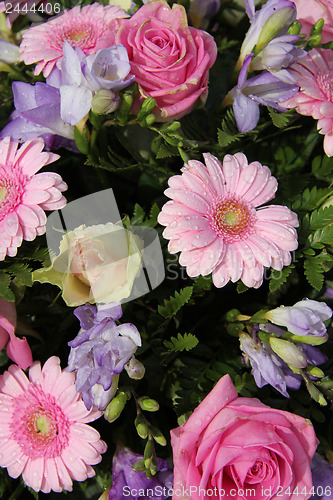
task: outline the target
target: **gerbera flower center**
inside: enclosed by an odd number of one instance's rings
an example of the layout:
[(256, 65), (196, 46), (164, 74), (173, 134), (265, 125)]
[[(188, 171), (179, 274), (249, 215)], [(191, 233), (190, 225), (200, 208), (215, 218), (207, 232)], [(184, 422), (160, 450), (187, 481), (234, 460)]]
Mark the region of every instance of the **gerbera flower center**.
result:
[(256, 220), (256, 214), (253, 208), (236, 197), (231, 197), (222, 200), (220, 199), (216, 200), (212, 208), (210, 215), (210, 225), (217, 235), (222, 238), (228, 243), (239, 241), (245, 238), (254, 231), (254, 224)]
[(56, 403), (52, 395), (44, 393), (42, 389), (38, 387), (31, 387), (29, 392), (23, 394), (17, 398), (14, 405), (13, 420), (11, 424), (12, 436), (22, 448), (23, 453), (33, 459), (41, 457), (49, 458), (53, 458), (60, 455), (62, 450), (67, 446), (69, 438), (69, 423), (68, 419), (61, 409)]
[(50, 35), (50, 44), (57, 50), (62, 51), (64, 42), (66, 41), (73, 47), (79, 47), (85, 53), (95, 47), (98, 38), (103, 35), (105, 29), (100, 22), (96, 21), (96, 26), (86, 22), (77, 22), (75, 27), (71, 24), (66, 23), (60, 30)]
[(0, 222), (20, 203), (21, 197), (24, 191), (25, 179), (23, 175), (17, 175), (17, 172), (13, 171), (11, 166), (0, 166)]
[(333, 75), (331, 74), (323, 73), (319, 73), (316, 77), (317, 84), (320, 89), (324, 94), (327, 100), (328, 100), (333, 103)]

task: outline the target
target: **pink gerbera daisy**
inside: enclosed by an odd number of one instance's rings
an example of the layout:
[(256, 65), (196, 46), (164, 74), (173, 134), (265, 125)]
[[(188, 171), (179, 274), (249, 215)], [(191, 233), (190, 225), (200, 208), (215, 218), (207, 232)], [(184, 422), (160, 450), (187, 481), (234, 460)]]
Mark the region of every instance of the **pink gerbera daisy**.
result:
[(37, 491), (47, 493), (51, 491), (60, 492), (64, 489), (72, 491), (72, 479), (82, 481), (96, 474), (91, 466), (101, 462), (101, 453), (106, 452), (106, 446), (95, 429), (85, 424), (100, 417), (101, 413), (94, 409), (88, 411), (75, 387), (75, 374), (61, 370), (59, 357), (50, 357), (41, 369), (40, 362), (34, 362), (29, 371), (29, 379), (17, 365), (12, 365), (0, 378), (0, 467), (6, 467), (10, 476), (16, 478), (21, 474), (26, 485)]
[(64, 42), (68, 42), (73, 47), (78, 47), (87, 55), (95, 53), (100, 49), (110, 47), (114, 42), (114, 32), (119, 24), (113, 20), (129, 17), (124, 10), (117, 6), (105, 6), (95, 3), (81, 8), (77, 6), (68, 11), (64, 11), (59, 15), (42, 24), (33, 27), (27, 30), (23, 35), (20, 47), (22, 53), (20, 58), (27, 64), (32, 64), (38, 62), (34, 71), (35, 75), (39, 74), (42, 70), (45, 77), (49, 75), (56, 63), (60, 68), (60, 63), (63, 56), (63, 46)]
[(241, 153), (224, 156), (223, 165), (212, 155), (207, 152), (204, 156), (206, 164), (191, 159), (182, 170), (182, 174), (169, 178), (169, 187), (164, 193), (173, 201), (168, 201), (163, 207), (158, 219), (160, 224), (167, 226), (163, 233), (164, 237), (170, 240), (168, 248), (170, 253), (181, 252), (179, 260), (181, 265), (186, 266), (188, 275), (192, 277), (211, 274), (216, 287), (224, 287), (230, 279), (234, 283), (240, 279), (249, 287), (257, 288), (262, 284), (264, 266), (279, 270), (292, 261), (290, 251), (297, 249), (297, 233), (294, 228), (298, 226), (297, 215), (284, 206), (273, 205), (255, 210), (258, 206), (272, 199), (277, 188), (277, 180), (272, 176), (268, 167), (256, 162), (248, 163), (246, 156)]
[(18, 149), (18, 143), (9, 137), (6, 137), (0, 141), (0, 260), (4, 259), (6, 255), (15, 256), (17, 252), (17, 248), (21, 245), (23, 240), (31, 241), (38, 235), (45, 233), (46, 216), (44, 210), (55, 210), (65, 207), (66, 199), (62, 196), (61, 192), (67, 189), (67, 185), (57, 173), (45, 172), (35, 175), (42, 167), (57, 160), (59, 156), (55, 154), (42, 151), (44, 143), (40, 137), (26, 142)]
[(305, 57), (300, 59), (288, 69), (301, 89), (290, 99), (282, 104), (284, 106), (290, 108), (296, 107), (297, 112), (303, 115), (311, 116), (319, 121), (317, 125), (319, 133), (325, 135), (324, 142), (324, 150), (328, 157), (333, 155), (333, 50), (329, 49), (312, 49)]

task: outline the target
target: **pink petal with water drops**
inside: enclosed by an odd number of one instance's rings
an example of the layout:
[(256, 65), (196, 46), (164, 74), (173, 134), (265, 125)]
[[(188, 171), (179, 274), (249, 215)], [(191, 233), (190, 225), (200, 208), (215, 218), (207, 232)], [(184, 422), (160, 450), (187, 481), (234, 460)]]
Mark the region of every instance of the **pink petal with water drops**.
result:
[[(97, 419), (101, 413), (96, 411), (88, 412), (80, 396), (76, 391), (76, 400), (64, 409), (61, 397), (70, 387), (70, 382), (75, 391), (75, 380), (70, 373), (61, 371), (59, 358), (53, 357), (47, 361), (42, 370), (39, 362), (34, 363), (29, 372), (29, 381), (22, 371), (13, 365), (0, 378), (0, 411), (5, 418), (0, 420), (8, 432), (4, 435), (0, 431), (0, 465), (8, 468), (8, 473), (17, 478), (22, 472), (23, 482), (37, 492), (48, 493), (52, 490), (58, 492), (64, 489), (72, 491), (72, 479), (81, 481), (95, 474), (91, 466), (100, 462), (102, 453), (107, 449), (97, 431), (86, 425), (85, 421)], [(76, 410), (78, 402), (84, 410), (81, 415)], [(21, 390), (17, 394), (17, 384), (21, 385)], [(6, 405), (8, 411), (1, 411)], [(71, 411), (73, 405), (75, 410)]]
[(6, 137), (0, 141), (0, 233), (1, 237), (0, 250), (0, 260), (4, 259), (7, 254), (10, 258), (16, 255), (17, 249), (22, 243), (23, 239), (31, 241), (45, 232), (46, 217), (43, 208), (52, 210), (65, 207), (66, 201), (61, 192), (68, 188), (58, 174), (45, 172), (35, 176), (36, 172), (45, 165), (56, 160), (60, 157), (51, 153), (43, 152), (44, 142), (39, 138), (28, 141), (18, 147), (18, 143)]
[(255, 209), (273, 198), (277, 188), (277, 181), (271, 174), (269, 168), (256, 161), (248, 164), (246, 156), (242, 153), (226, 156), (221, 164), (218, 159), (207, 152), (204, 156), (207, 165), (192, 159), (182, 170), (182, 174), (169, 179), (170, 188), (165, 191), (165, 195), (173, 199), (163, 206), (158, 218), (159, 223), (166, 226), (162, 236), (170, 240), (168, 247), (170, 253), (180, 252), (179, 263), (185, 266), (189, 276), (206, 275), (211, 272), (215, 286), (220, 287), (224, 286), (230, 281), (235, 282), (241, 279), (247, 286), (257, 288), (262, 284), (263, 278), (264, 266), (279, 269), (292, 260), (289, 252), (297, 248), (297, 233), (295, 229), (298, 225), (297, 216), (286, 207), (276, 205)]

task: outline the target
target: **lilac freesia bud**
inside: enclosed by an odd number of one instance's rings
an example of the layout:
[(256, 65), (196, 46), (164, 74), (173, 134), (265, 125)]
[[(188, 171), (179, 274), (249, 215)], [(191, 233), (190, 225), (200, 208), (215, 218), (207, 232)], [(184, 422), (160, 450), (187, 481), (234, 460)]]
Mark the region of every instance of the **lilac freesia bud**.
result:
[(106, 114), (114, 112), (119, 106), (120, 102), (120, 99), (112, 90), (104, 89), (96, 93), (92, 99), (91, 104), (91, 110), (97, 114)]
[[(112, 469), (113, 475), (113, 481), (109, 493), (109, 500), (123, 500), (125, 496), (133, 500), (165, 500), (170, 494), (173, 484), (173, 475), (168, 464), (165, 460), (157, 458), (158, 470), (156, 475), (151, 478), (147, 478), (145, 472), (135, 471), (131, 468), (138, 460), (143, 459), (143, 456), (133, 452), (127, 448), (122, 449), (118, 449), (113, 459)], [(156, 494), (151, 494), (156, 490)], [(147, 491), (146, 495), (143, 493)]]
[(19, 60), (20, 54), (20, 50), (18, 46), (12, 43), (6, 41), (1, 38), (0, 39), (0, 62), (3, 62), (7, 64), (15, 64), (20, 61)]
[(327, 329), (323, 321), (328, 320), (332, 315), (332, 310), (326, 303), (308, 299), (305, 299), (292, 306), (282, 306), (270, 311), (265, 314), (266, 318), (274, 324), (286, 327), (288, 331), (295, 335), (304, 336), (308, 335), (321, 337), (325, 336)]
[(128, 363), (124, 367), (129, 377), (134, 380), (141, 380), (143, 377), (145, 373), (145, 369), (144, 365), (133, 356), (132, 357)]
[(296, 18), (296, 8), (294, 3), (288, 0), (268, 0), (259, 11), (255, 12), (255, 7), (254, 0), (245, 0), (246, 11), (250, 19), (251, 25), (242, 44), (240, 56), (238, 64), (241, 65), (248, 54), (254, 52), (256, 56), (272, 39), (282, 35), (285, 35), (290, 25)]
[[(126, 364), (141, 344), (141, 337), (136, 327), (129, 323), (117, 326), (115, 322), (121, 315), (121, 305), (112, 303), (96, 307), (88, 305), (81, 306), (75, 309), (74, 314), (79, 318), (81, 327), (78, 335), (68, 344), (71, 348), (68, 360), (67, 371), (76, 371), (76, 388), (78, 392), (82, 392), (82, 398), (87, 408), (91, 408), (94, 403), (99, 410), (104, 410), (114, 395), (117, 385), (114, 381), (114, 376), (120, 374)], [(102, 394), (102, 387), (106, 394)]]
[(64, 42), (63, 47), (63, 57), (61, 70), (55, 67), (47, 79), (47, 83), (59, 89), (61, 100), (61, 106), (60, 111), (62, 119), (67, 123), (71, 125), (75, 125), (85, 117), (91, 108), (94, 95), (101, 90), (106, 89), (114, 92), (118, 91), (132, 83), (134, 76), (129, 74), (130, 68), (127, 51), (123, 45), (115, 45), (108, 48), (99, 50), (97, 53), (86, 56), (79, 47), (72, 48), (68, 42)]

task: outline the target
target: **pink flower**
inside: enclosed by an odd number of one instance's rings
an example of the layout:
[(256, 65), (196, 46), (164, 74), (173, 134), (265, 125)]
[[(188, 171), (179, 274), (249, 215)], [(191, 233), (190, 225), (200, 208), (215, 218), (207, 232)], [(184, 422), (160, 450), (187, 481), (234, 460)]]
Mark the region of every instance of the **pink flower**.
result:
[(297, 19), (301, 21), (302, 25), (302, 32), (309, 36), (311, 28), (320, 18), (324, 18), (324, 26), (322, 30), (322, 43), (326, 43), (332, 41), (333, 35), (333, 0), (293, 0), (297, 9)]
[(22, 244), (22, 240), (32, 241), (37, 236), (45, 233), (46, 216), (44, 210), (55, 210), (65, 207), (66, 201), (61, 192), (67, 189), (67, 185), (57, 173), (45, 172), (35, 175), (42, 167), (57, 160), (59, 156), (55, 154), (42, 151), (44, 144), (43, 140), (39, 138), (27, 141), (18, 149), (18, 143), (9, 137), (6, 137), (0, 141), (0, 260), (4, 260), (6, 254), (11, 257), (16, 255), (18, 247)]
[(127, 49), (131, 66), (131, 71), (140, 87), (140, 93), (134, 104), (134, 113), (138, 110), (143, 98), (150, 96), (156, 99), (156, 106), (154, 113), (163, 121), (179, 118), (190, 112), (198, 100), (204, 103), (207, 97), (208, 87), (208, 71), (215, 61), (217, 54), (217, 48), (213, 37), (203, 31), (188, 26), (186, 12), (183, 6), (174, 4), (172, 10), (164, 0), (156, 0), (143, 5), (129, 20), (121, 21), (121, 26), (115, 37), (115, 43), (124, 45)]
[(124, 10), (116, 6), (105, 6), (95, 3), (81, 8), (77, 6), (68, 11), (64, 11), (56, 17), (44, 23), (31, 28), (24, 33), (20, 47), (22, 53), (20, 58), (27, 64), (32, 64), (38, 62), (34, 71), (35, 75), (39, 74), (42, 70), (45, 77), (49, 75), (56, 63), (60, 69), (63, 53), (63, 44), (66, 40), (73, 47), (78, 47), (87, 55), (95, 53), (100, 49), (113, 45), (114, 34), (110, 27), (112, 20), (115, 30), (118, 26), (119, 18), (128, 17)]
[(0, 378), (0, 418), (1, 422), (0, 443), (0, 467), (6, 467), (10, 476), (16, 478), (21, 474), (26, 485), (38, 492), (48, 493), (52, 490), (59, 493), (63, 489), (72, 491), (72, 479), (82, 481), (96, 474), (91, 466), (101, 462), (101, 454), (107, 449), (98, 432), (85, 423), (98, 419), (102, 412), (94, 410), (88, 411), (75, 387), (75, 374), (61, 370), (59, 357), (50, 357), (41, 369), (40, 362), (34, 362), (29, 371), (29, 379), (16, 365), (12, 365)]
[(230, 498), (241, 500), (252, 498), (263, 500), (278, 499), (306, 500), (311, 496), (312, 478), (310, 463), (318, 443), (311, 422), (297, 415), (271, 408), (263, 404), (257, 399), (238, 397), (229, 375), (225, 375), (196, 409), (185, 424), (171, 431), (171, 439), (174, 461), (174, 493), (174, 500), (181, 500), (187, 498), (194, 500)]
[(281, 104), (284, 106), (290, 108), (296, 107), (297, 112), (303, 115), (311, 116), (319, 121), (317, 125), (319, 133), (325, 135), (324, 140), (324, 150), (327, 156), (333, 156), (333, 54), (333, 50), (329, 49), (312, 49), (307, 55), (291, 66), (289, 71), (295, 79), (300, 89), (292, 98)]
[(169, 178), (169, 188), (164, 192), (173, 201), (168, 201), (163, 207), (158, 219), (159, 223), (166, 226), (163, 236), (170, 240), (168, 248), (170, 253), (181, 252), (179, 260), (180, 264), (186, 267), (189, 276), (207, 275), (212, 272), (213, 281), (216, 287), (224, 287), (230, 281), (235, 282), (240, 279), (249, 287), (257, 288), (262, 284), (263, 278), (264, 266), (279, 270), (291, 262), (290, 251), (297, 249), (297, 234), (294, 228), (298, 226), (297, 215), (284, 206), (272, 205), (255, 210), (260, 205), (273, 199), (277, 186), (277, 181), (271, 174), (270, 169), (256, 161), (249, 164), (245, 155), (241, 153), (224, 156), (223, 165), (212, 155), (207, 152), (204, 156), (207, 165), (192, 159), (182, 170), (182, 174)]
[(6, 351), (9, 358), (17, 364), (24, 370), (28, 368), (32, 363), (32, 354), (28, 342), (24, 336), (21, 340), (15, 336), (16, 322), (17, 321), (15, 302), (10, 302), (0, 297), (0, 351), (7, 345)]

